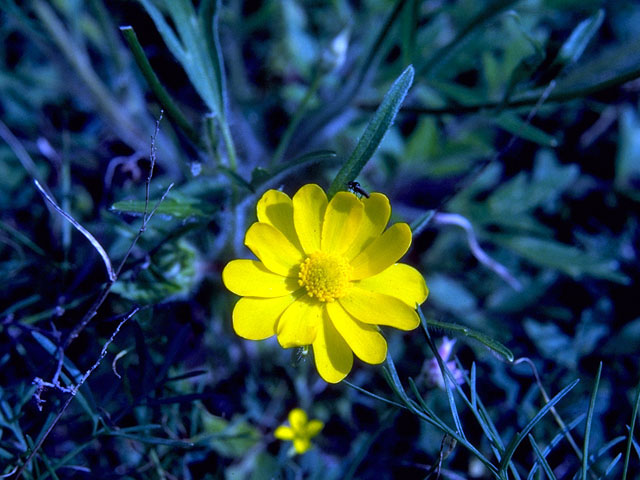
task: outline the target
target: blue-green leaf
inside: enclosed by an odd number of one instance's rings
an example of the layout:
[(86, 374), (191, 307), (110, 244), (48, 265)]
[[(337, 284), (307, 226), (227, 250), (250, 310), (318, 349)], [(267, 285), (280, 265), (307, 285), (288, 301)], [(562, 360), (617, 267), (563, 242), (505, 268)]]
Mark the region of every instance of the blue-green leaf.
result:
[(523, 120), (514, 113), (512, 112), (504, 112), (494, 119), (496, 125), (518, 137), (538, 144), (543, 146), (552, 147), (558, 147), (558, 140), (540, 129)]
[(386, 132), (390, 128), (407, 93), (413, 82), (414, 70), (410, 64), (395, 81), (387, 93), (378, 109), (369, 123), (350, 157), (337, 174), (329, 188), (328, 195), (332, 196), (339, 191), (345, 188), (348, 182), (354, 180), (378, 148)]
[(598, 12), (589, 18), (579, 23), (565, 43), (562, 46), (556, 58), (554, 63), (559, 64), (563, 66), (574, 62), (578, 60), (586, 48), (589, 42), (601, 26), (604, 19), (604, 12), (601, 8)]

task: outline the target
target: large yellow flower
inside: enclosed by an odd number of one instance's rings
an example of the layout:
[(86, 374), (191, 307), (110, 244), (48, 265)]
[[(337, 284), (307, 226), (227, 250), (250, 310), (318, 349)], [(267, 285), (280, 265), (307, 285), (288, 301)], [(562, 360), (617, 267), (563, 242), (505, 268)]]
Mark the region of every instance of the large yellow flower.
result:
[(329, 202), (324, 191), (317, 184), (304, 185), (292, 198), (279, 191), (269, 189), (257, 203), (257, 221), (246, 232), (245, 244), (260, 260), (233, 260), (223, 269), (222, 278), (227, 288), (242, 297), (233, 309), (233, 326), (238, 336), (253, 340), (265, 339), (275, 334), (281, 346), (285, 348), (311, 345), (319, 374), (328, 382), (336, 383), (342, 380), (352, 368), (353, 354), (369, 364), (380, 364), (386, 357), (387, 345), (377, 325), (387, 325), (403, 330), (411, 330), (418, 326), (420, 320), (414, 308), (426, 299), (428, 291), (421, 273), (406, 264), (396, 263), (407, 251), (411, 242), (411, 231), (406, 223), (398, 223), (385, 230), (391, 210), (387, 197), (379, 192), (362, 199), (349, 192), (339, 192)]

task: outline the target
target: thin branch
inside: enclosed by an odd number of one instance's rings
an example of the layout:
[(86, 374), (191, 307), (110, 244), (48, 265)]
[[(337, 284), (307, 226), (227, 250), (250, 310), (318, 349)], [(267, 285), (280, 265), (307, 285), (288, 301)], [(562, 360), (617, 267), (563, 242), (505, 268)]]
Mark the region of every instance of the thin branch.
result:
[(97, 360), (85, 373), (80, 379), (77, 384), (70, 389), (66, 390), (70, 395), (69, 396), (56, 416), (38, 440), (38, 442), (34, 445), (24, 463), (18, 471), (15, 478), (20, 478), (22, 474), (36, 453), (40, 448), (46, 439), (60, 419), (76, 395), (79, 389), (86, 381), (91, 374), (99, 365), (106, 355), (108, 348), (126, 322), (134, 316), (141, 308), (135, 307), (132, 311), (121, 320), (109, 339), (105, 343)]

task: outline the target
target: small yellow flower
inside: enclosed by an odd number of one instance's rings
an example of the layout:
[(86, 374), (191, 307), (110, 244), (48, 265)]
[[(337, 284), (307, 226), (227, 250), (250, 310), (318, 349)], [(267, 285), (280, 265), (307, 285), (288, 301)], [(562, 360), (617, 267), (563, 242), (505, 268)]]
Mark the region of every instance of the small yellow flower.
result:
[(385, 230), (392, 211), (387, 197), (380, 193), (372, 193), (369, 198), (359, 198), (351, 192), (339, 192), (329, 202), (324, 191), (317, 184), (304, 185), (292, 198), (279, 191), (269, 189), (257, 203), (257, 221), (246, 232), (245, 244), (260, 260), (234, 260), (227, 264), (222, 274), (223, 282), (228, 289), (241, 296), (233, 311), (233, 325), (237, 334), (245, 339), (260, 340), (275, 335), (283, 348), (312, 345), (318, 373), (328, 382), (338, 383), (351, 371), (354, 354), (364, 362), (372, 364), (382, 363), (386, 357), (387, 345), (377, 325), (387, 325), (403, 330), (411, 330), (418, 326), (420, 320), (414, 308), (426, 299), (428, 290), (421, 274), (411, 266), (397, 262), (410, 247), (411, 231), (406, 223), (398, 223)]
[(324, 426), (324, 423), (316, 419), (309, 421), (306, 412), (299, 408), (295, 408), (289, 414), (288, 418), (290, 426), (282, 425), (275, 430), (274, 435), (277, 439), (293, 442), (293, 448), (297, 454), (303, 454), (311, 448), (311, 439), (319, 433)]

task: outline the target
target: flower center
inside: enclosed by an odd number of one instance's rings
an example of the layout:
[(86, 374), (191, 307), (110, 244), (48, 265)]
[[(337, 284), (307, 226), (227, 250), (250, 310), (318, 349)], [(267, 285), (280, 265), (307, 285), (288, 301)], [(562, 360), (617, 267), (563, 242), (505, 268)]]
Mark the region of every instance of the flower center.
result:
[(351, 267), (343, 257), (318, 251), (308, 256), (300, 266), (299, 277), (299, 284), (305, 287), (309, 296), (314, 297), (323, 302), (332, 302), (337, 298), (344, 296), (347, 292), (351, 271)]

